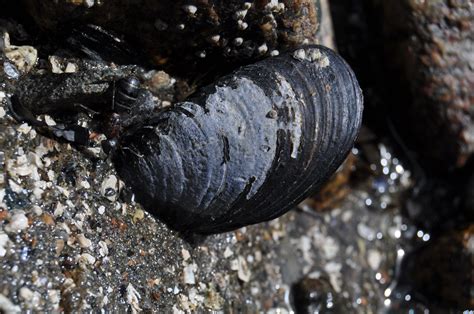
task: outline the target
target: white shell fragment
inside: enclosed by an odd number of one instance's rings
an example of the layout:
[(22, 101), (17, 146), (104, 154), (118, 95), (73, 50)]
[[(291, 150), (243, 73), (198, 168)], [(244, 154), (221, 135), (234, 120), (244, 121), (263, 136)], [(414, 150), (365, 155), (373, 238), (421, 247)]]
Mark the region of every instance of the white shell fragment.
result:
[(36, 49), (31, 46), (15, 46), (10, 44), (9, 34), (5, 32), (4, 41), (4, 52), (6, 57), (15, 64), (16, 67), (21, 71), (25, 73), (29, 72), (33, 68), (37, 61), (38, 54)]
[(21, 211), (14, 214), (13, 215), (9, 223), (5, 228), (5, 231), (10, 232), (19, 232), (27, 228), (28, 226), (28, 219), (24, 213), (24, 212)]
[(101, 189), (101, 194), (111, 201), (115, 201), (118, 197), (118, 180), (116, 176), (114, 175), (110, 175), (102, 182)]

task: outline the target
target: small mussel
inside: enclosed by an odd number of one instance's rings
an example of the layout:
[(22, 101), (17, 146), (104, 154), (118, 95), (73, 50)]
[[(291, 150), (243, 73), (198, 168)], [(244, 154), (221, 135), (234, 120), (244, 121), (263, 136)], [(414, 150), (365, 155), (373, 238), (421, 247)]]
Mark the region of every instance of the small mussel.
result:
[(176, 229), (188, 232), (213, 233), (228, 231), (244, 226), (270, 220), (283, 214), (318, 188), (342, 163), (353, 145), (361, 124), (363, 105), (362, 94), (353, 72), (344, 60), (334, 52), (324, 46), (307, 46), (243, 67), (205, 87), (189, 99), (128, 128), (119, 138), (112, 159), (120, 176), (136, 195), (136, 199), (148, 210)]

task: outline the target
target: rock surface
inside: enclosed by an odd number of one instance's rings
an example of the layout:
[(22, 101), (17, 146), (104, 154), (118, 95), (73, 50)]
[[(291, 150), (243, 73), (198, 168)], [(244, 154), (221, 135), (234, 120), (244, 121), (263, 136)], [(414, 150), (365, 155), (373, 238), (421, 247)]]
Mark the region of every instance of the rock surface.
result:
[[(406, 135), (415, 146), (421, 157), (445, 169), (454, 169), (464, 166), (469, 158), (474, 155), (474, 36), (474, 7), (471, 1), (408, 1), (390, 0), (388, 1), (374, 1), (382, 9), (384, 28), (384, 51), (388, 74), (387, 80), (392, 84), (389, 93), (398, 101), (393, 106), (395, 111), (402, 117), (400, 124), (401, 132)], [(406, 98), (399, 98), (400, 94)]]

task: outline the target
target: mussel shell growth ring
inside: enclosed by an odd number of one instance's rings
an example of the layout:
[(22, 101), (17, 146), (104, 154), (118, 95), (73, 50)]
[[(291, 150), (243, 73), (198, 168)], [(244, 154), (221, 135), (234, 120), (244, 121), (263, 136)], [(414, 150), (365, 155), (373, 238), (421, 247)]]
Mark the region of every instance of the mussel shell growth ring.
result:
[(121, 177), (136, 195), (138, 203), (176, 229), (202, 233), (212, 233), (226, 231), (272, 219), (283, 214), (318, 188), (341, 164), (353, 145), (361, 124), (363, 105), (362, 93), (352, 70), (343, 59), (330, 49), (320, 46), (308, 46), (240, 68), (231, 74), (204, 88), (195, 96), (163, 112), (121, 138), (113, 160)]

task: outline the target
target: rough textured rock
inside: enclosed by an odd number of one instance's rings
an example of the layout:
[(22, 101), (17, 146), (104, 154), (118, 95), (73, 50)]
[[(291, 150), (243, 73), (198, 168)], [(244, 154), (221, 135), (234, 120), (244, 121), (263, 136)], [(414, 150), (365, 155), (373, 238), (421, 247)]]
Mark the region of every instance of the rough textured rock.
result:
[(383, 10), (385, 62), (389, 71), (385, 76), (390, 85), (388, 92), (397, 100), (392, 109), (401, 116), (399, 125), (403, 132), (412, 142), (421, 156), (444, 169), (462, 167), (474, 152), (474, 30), (474, 7), (471, 1), (448, 0), (436, 1), (408, 1), (391, 0), (387, 1), (372, 1)]
[[(244, 63), (249, 60), (277, 54), (280, 50), (300, 44), (316, 42), (316, 35), (320, 22), (319, 1), (310, 0), (286, 1), (254, 1), (246, 2), (241, 0), (223, 1), (219, 0), (171, 1), (134, 1), (130, 0), (80, 1), (63, 0), (54, 2), (33, 0), (25, 0), (31, 14), (42, 29), (53, 30), (64, 29), (80, 24), (92, 23), (123, 36), (136, 46), (141, 47), (154, 65), (183, 74), (189, 75), (192, 70), (200, 70), (200, 75), (217, 70), (212, 65), (226, 66), (230, 63), (240, 62)], [(213, 60), (212, 64), (208, 60)]]
[[(319, 273), (325, 273), (338, 297), (336, 306), (348, 307), (360, 313), (382, 308), (384, 300), (382, 290), (393, 278), (391, 271), (395, 262), (393, 253), (403, 233), (399, 197), (409, 186), (409, 174), (398, 161), (389, 156), (385, 148), (379, 152), (376, 147), (372, 159), (379, 184), (392, 187), (381, 192), (380, 187), (375, 188), (370, 179), (354, 190), (332, 211), (320, 214), (303, 204), (304, 211), (293, 211), (277, 220), (206, 238), (184, 238), (144, 211), (140, 206), (128, 198), (109, 160), (92, 160), (66, 144), (61, 144), (41, 136), (27, 124), (16, 123), (10, 116), (4, 99), (12, 93), (18, 81), (10, 75), (11, 63), (0, 55), (0, 76), (3, 83), (0, 89), (0, 271), (0, 308), (5, 311), (84, 311), (97, 308), (113, 311), (138, 311), (142, 310), (185, 311), (223, 310), (244, 311), (291, 311), (290, 287), (306, 275), (317, 278)], [(381, 206), (382, 211), (373, 211), (371, 206)], [(54, 123), (51, 117), (44, 117), (50, 124)], [(94, 145), (92, 151), (101, 150)]]
[[(422, 247), (413, 251), (404, 262), (404, 275), (399, 282), (399, 286), (409, 287), (411, 295), (423, 295), (433, 301), (433, 305), (460, 310), (471, 309), (474, 305), (474, 298), (471, 290), (474, 284), (474, 278), (472, 269), (474, 256), (474, 225), (471, 224), (463, 229), (446, 232)], [(432, 282), (438, 283), (434, 286)]]

